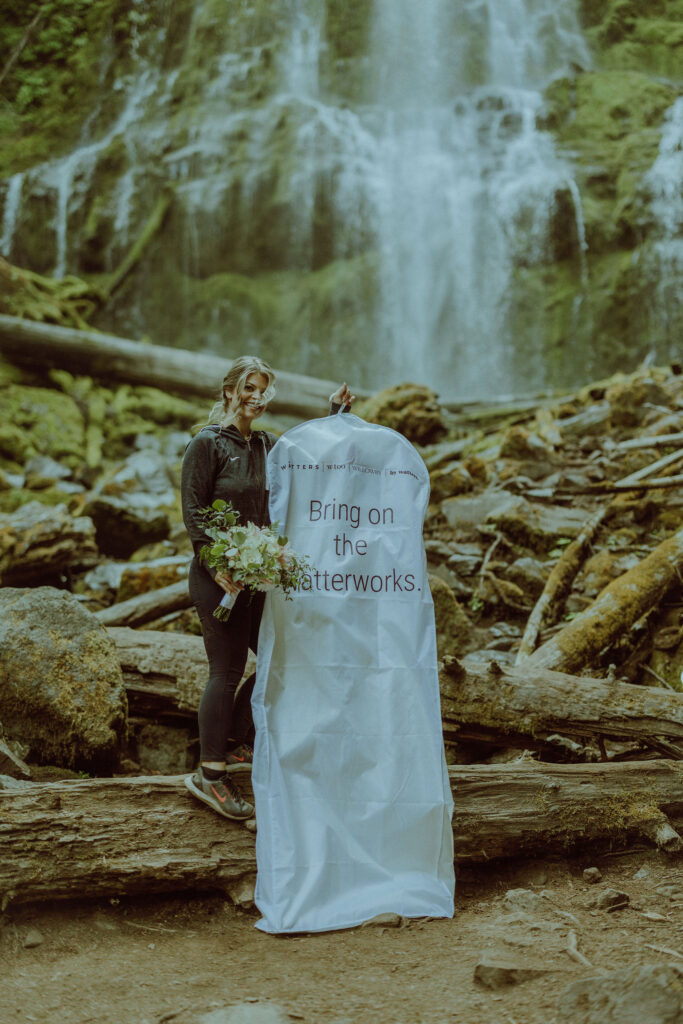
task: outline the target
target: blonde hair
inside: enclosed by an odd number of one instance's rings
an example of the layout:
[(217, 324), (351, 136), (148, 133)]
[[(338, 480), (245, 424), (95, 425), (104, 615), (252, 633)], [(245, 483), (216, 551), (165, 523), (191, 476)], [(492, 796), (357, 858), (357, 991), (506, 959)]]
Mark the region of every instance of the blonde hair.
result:
[(235, 359), (228, 370), (222, 382), (220, 398), (212, 408), (207, 421), (208, 424), (217, 423), (222, 426), (226, 426), (233, 422), (236, 416), (236, 412), (230, 412), (231, 397), (225, 393), (229, 391), (232, 397), (239, 397), (242, 393), (247, 379), (251, 373), (259, 373), (267, 378), (268, 383), (263, 396), (264, 403), (270, 402), (276, 393), (274, 384), (275, 374), (271, 367), (263, 360), (254, 356), (242, 356)]

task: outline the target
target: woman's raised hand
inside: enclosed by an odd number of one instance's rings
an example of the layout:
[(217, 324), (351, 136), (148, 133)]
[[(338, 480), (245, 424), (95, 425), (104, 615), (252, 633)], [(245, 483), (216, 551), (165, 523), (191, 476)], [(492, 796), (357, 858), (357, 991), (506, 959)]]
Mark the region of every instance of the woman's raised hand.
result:
[(356, 398), (356, 396), (351, 393), (345, 381), (330, 397), (330, 402), (337, 405), (351, 407)]

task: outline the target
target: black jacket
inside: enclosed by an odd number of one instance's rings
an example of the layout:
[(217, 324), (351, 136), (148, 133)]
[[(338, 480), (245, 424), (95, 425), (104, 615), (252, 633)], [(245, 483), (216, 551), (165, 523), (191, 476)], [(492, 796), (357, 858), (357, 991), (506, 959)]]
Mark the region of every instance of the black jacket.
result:
[[(183, 519), (197, 557), (202, 547), (213, 542), (203, 529), (200, 512), (218, 498), (229, 501), (239, 514), (239, 524), (253, 522), (259, 526), (268, 524), (268, 495), (266, 489), (266, 457), (278, 438), (263, 430), (254, 430), (247, 440), (234, 425), (223, 427), (211, 424), (203, 428), (188, 444), (182, 464), (181, 489)], [(215, 570), (208, 569), (211, 575), (215, 576)]]

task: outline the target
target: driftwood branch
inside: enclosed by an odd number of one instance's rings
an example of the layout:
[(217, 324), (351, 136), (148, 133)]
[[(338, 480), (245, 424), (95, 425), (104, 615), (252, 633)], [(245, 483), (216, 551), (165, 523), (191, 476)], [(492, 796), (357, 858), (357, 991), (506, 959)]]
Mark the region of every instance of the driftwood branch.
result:
[[(218, 397), (221, 382), (231, 359), (239, 353), (226, 353), (222, 357), (155, 345), (148, 345), (91, 331), (82, 331), (0, 315), (0, 352), (11, 362), (44, 368), (56, 367), (110, 381), (115, 380), (167, 389), (178, 394), (214, 400)], [(272, 411), (308, 418), (324, 415), (329, 408), (328, 397), (338, 386), (337, 382), (277, 371), (277, 394), (269, 406)], [(356, 390), (360, 398), (367, 393)]]
[(560, 606), (571, 589), (572, 584), (581, 566), (586, 552), (598, 529), (614, 506), (610, 505), (599, 510), (588, 522), (576, 539), (567, 546), (549, 575), (542, 592), (528, 620), (516, 659), (517, 665), (534, 650), (543, 623), (552, 624), (550, 612)]
[[(228, 889), (255, 869), (254, 838), (245, 828), (225, 820), (192, 799), (177, 776), (30, 784), (0, 793), (0, 894), (3, 904), (209, 888)], [(635, 841), (656, 842), (657, 829), (665, 845), (675, 843), (669, 829), (677, 835), (683, 825), (683, 771), (666, 761), (599, 765), (547, 765), (531, 762), (499, 766), (469, 766), (449, 769), (455, 804), (453, 824), (457, 862), (472, 863), (523, 855), (565, 853), (593, 846), (627, 846)]]
[(636, 566), (609, 584), (589, 607), (531, 655), (524, 665), (536, 669), (553, 669), (566, 672), (575, 672), (588, 663), (632, 627), (634, 623), (653, 607), (679, 579), (683, 562), (683, 529), (661, 544)]

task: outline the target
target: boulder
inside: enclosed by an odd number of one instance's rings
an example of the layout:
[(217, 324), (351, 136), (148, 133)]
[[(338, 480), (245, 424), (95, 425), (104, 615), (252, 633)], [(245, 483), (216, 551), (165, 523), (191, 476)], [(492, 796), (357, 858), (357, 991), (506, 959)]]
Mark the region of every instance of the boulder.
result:
[(411, 441), (423, 445), (435, 443), (444, 437), (448, 429), (435, 393), (425, 386), (409, 383), (403, 384), (382, 390), (356, 407), (355, 411), (366, 420), (378, 423), (396, 430)]
[(550, 570), (544, 563), (537, 559), (530, 557), (521, 557), (512, 562), (504, 573), (505, 579), (517, 585), (526, 594), (535, 600), (539, 597), (543, 590)]
[(94, 524), (87, 516), (72, 517), (64, 504), (49, 507), (37, 502), (29, 502), (10, 514), (0, 514), (0, 578), (4, 586), (24, 585), (49, 580), (68, 570), (86, 569), (95, 565), (98, 559)]
[(105, 628), (69, 593), (49, 587), (22, 589), (0, 588), (0, 717), (7, 733), (13, 739), (29, 746), (29, 760), (81, 770), (107, 772), (117, 765), (121, 741), (126, 731), (127, 704), (121, 669), (115, 647)]

